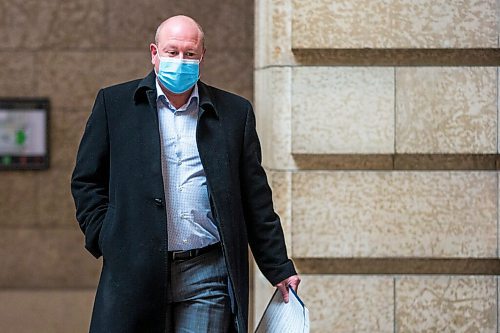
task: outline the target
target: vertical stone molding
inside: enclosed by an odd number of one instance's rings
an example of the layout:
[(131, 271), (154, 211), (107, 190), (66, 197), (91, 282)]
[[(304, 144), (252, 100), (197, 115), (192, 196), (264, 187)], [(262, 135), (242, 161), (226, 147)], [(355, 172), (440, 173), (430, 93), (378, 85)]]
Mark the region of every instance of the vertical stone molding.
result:
[(291, 0), (255, 0), (256, 15), (255, 20), (255, 68), (260, 69), (270, 66), (290, 64), (294, 62), (292, 51), (291, 39), (292, 27), (292, 7)]
[(282, 67), (274, 68), (274, 67), (255, 71), (255, 109), (257, 120), (257, 128), (261, 141), (263, 156), (263, 165), (267, 168), (273, 169), (290, 168), (295, 168), (295, 162), (291, 154), (292, 111), (291, 90), (292, 74), (290, 68)]
[(292, 235), (292, 183), (292, 174), (288, 172), (278, 172), (269, 170), (267, 173), (269, 183), (273, 192), (273, 198), (274, 208), (276, 212), (280, 217), (289, 256), (293, 256)]
[(27, 333), (38, 332), (65, 333), (70, 332), (87, 332), (89, 327), (95, 290), (93, 289), (69, 290), (4, 290), (0, 291), (0, 331), (5, 332)]

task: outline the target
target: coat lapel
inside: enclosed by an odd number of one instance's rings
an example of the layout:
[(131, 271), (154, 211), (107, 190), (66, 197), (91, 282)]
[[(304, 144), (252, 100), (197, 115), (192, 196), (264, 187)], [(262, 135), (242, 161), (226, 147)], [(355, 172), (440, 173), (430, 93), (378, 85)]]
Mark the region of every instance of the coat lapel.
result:
[(139, 84), (134, 93), (134, 99), (136, 106), (136, 111), (140, 113), (136, 118), (141, 124), (141, 131), (140, 135), (143, 139), (144, 150), (144, 162), (146, 173), (151, 184), (150, 186), (153, 190), (153, 196), (158, 197), (163, 197), (163, 182), (161, 162), (161, 141), (159, 129), (159, 125), (156, 100), (157, 96), (155, 80), (157, 78), (153, 70)]
[[(227, 150), (226, 137), (224, 130), (220, 112), (217, 108), (216, 102), (210, 92), (207, 86), (200, 81), (198, 85), (200, 97), (200, 109), (198, 117), (197, 131), (196, 136), (198, 149), (201, 161), (205, 172), (210, 193), (214, 201), (216, 208), (221, 206), (222, 203), (228, 203), (229, 195), (228, 195), (230, 175), (229, 170), (229, 155)], [(224, 216), (218, 216), (222, 228), (224, 220)], [(221, 208), (217, 210), (221, 213)]]

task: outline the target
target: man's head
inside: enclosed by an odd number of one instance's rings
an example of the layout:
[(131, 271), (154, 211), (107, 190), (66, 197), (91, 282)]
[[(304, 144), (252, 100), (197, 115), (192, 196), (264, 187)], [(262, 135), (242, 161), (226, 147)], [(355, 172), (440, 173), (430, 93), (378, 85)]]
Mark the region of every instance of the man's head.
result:
[(196, 59), (202, 61), (205, 52), (204, 43), (204, 34), (200, 25), (193, 19), (187, 16), (179, 15), (170, 18), (161, 23), (157, 29), (155, 37), (155, 43), (150, 43), (151, 61), (158, 72), (159, 60), (158, 54), (162, 57), (170, 57), (182, 59)]

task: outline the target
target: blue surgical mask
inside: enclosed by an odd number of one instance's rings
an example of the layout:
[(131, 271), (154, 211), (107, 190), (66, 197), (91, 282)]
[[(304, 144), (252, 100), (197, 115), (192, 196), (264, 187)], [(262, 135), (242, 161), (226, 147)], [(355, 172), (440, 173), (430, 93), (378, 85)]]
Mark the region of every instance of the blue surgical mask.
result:
[(158, 79), (163, 86), (174, 94), (180, 94), (186, 92), (195, 85), (199, 78), (199, 65), (200, 61), (196, 59), (183, 59), (158, 56), (160, 61), (157, 75)]

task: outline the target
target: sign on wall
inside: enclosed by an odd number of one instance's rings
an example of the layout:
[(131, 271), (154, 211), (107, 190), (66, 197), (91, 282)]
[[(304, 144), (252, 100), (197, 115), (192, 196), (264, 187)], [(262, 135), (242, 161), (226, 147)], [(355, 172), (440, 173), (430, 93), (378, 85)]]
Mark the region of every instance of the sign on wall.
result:
[(4, 98), (0, 100), (0, 170), (39, 169), (46, 169), (49, 165), (49, 134), (48, 130), (50, 105), (48, 99), (20, 98)]

